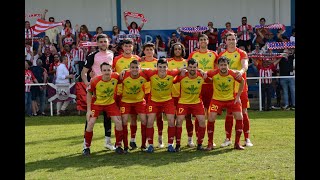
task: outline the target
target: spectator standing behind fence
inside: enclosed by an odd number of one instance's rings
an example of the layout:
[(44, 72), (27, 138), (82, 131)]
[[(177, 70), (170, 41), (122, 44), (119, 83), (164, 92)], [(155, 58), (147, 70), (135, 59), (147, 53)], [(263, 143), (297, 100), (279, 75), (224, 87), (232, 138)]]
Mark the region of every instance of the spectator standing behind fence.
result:
[[(45, 115), (44, 111), (45, 109), (46, 88), (46, 85), (43, 85), (39, 86), (33, 86), (31, 87), (32, 101), (32, 110), (33, 116), (41, 115)], [(48, 74), (45, 68), (42, 67), (42, 60), (40, 59), (37, 60), (37, 65), (35, 66), (33, 66), (29, 69), (32, 71), (38, 82), (39, 83), (45, 83), (47, 82)], [(40, 107), (38, 107), (38, 103), (37, 100), (39, 97)]]
[(38, 83), (38, 82), (31, 70), (29, 70), (30, 65), (31, 67), (31, 62), (26, 60), (25, 63), (25, 111), (27, 116), (31, 116), (32, 114), (32, 110), (31, 112), (32, 104), (31, 106), (32, 101), (31, 96), (31, 90), (30, 92), (31, 86), (27, 85), (28, 84)]
[(60, 64), (60, 58), (59, 54), (56, 54), (52, 57), (54, 57), (54, 62), (51, 63), (49, 68), (48, 75), (48, 83), (55, 83), (56, 75), (56, 70), (57, 68)]
[[(273, 90), (272, 79), (273, 78), (264, 78), (266, 79), (261, 79), (262, 97), (262, 106), (264, 111), (270, 111), (271, 109), (271, 99)], [(276, 65), (279, 63), (280, 59), (281, 58), (278, 58), (274, 60), (264, 59), (260, 65), (257, 60), (253, 59), (253, 61), (255, 65), (258, 68), (260, 77), (272, 77), (273, 72), (276, 68)], [(265, 103), (265, 99), (267, 99), (267, 106)]]
[[(283, 92), (284, 104), (283, 109), (287, 110), (290, 108), (289, 105), (289, 91), (287, 90), (290, 90), (291, 100), (292, 105), (290, 109), (295, 110), (295, 79), (293, 78), (281, 78), (280, 81), (280, 83), (282, 87)], [(293, 70), (294, 50), (292, 49), (285, 49), (283, 52), (287, 54), (289, 56), (285, 57), (281, 58), (281, 59), (279, 63), (280, 76), (294, 76)]]
[[(69, 74), (69, 71), (67, 67), (68, 62), (68, 58), (65, 56), (61, 56), (60, 61), (60, 65), (57, 67), (56, 72), (56, 77), (55, 84), (70, 84), (70, 79), (74, 79), (74, 75), (73, 74)], [(64, 115), (66, 114), (66, 110), (69, 104), (71, 99), (69, 98), (65, 100), (57, 100), (57, 115)]]

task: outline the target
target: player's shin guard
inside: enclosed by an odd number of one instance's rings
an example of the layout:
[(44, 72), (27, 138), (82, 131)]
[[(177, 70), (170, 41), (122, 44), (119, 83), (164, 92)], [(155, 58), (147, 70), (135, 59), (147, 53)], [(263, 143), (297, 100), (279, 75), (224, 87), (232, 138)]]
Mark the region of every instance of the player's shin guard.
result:
[(156, 119), (158, 131), (158, 135), (161, 136), (162, 136), (163, 126), (163, 124), (162, 113), (157, 113), (156, 115)]
[(232, 132), (233, 122), (233, 116), (232, 114), (228, 114), (226, 116), (225, 123), (225, 127), (226, 139), (227, 137), (230, 141), (231, 139)]
[(243, 129), (243, 121), (241, 120), (236, 120), (235, 130), (236, 132), (235, 140), (235, 144), (239, 144), (240, 143), (240, 139)]
[(123, 129), (123, 139), (124, 147), (128, 147), (128, 132), (127, 125), (122, 125)]
[(250, 128), (249, 118), (247, 113), (244, 113), (243, 116), (243, 130), (245, 139), (249, 138), (249, 134)]
[(179, 145), (180, 145), (181, 141), (182, 127), (176, 127), (176, 136), (175, 134), (176, 138), (176, 144)]
[(206, 127), (203, 127), (199, 126), (198, 133), (197, 144), (199, 144), (197, 145), (202, 144), (204, 137)]
[(111, 137), (111, 117), (106, 115), (108, 114), (105, 112), (103, 112), (104, 122), (105, 136), (110, 137)]
[(176, 134), (175, 130), (176, 130), (175, 126), (172, 127), (168, 126), (168, 144), (173, 144), (173, 143), (175, 136), (175, 132)]
[(143, 125), (141, 122), (141, 131), (142, 143), (141, 141), (142, 145), (140, 146), (145, 147), (146, 147), (146, 125)]
[(135, 139), (136, 135), (137, 127), (137, 125), (130, 125), (131, 139)]
[(207, 127), (208, 141), (208, 145), (212, 145), (213, 144), (213, 140), (215, 125), (215, 121), (212, 122), (208, 121), (207, 122)]
[(85, 123), (84, 136), (85, 139), (85, 134), (88, 122), (87, 121), (86, 119)]
[(154, 132), (154, 127), (150, 127), (152, 128), (146, 128), (146, 137), (148, 141), (149, 144), (153, 144)]
[(196, 137), (198, 137), (198, 134), (199, 122), (197, 118), (195, 118), (194, 126), (195, 126)]
[(188, 137), (192, 137), (193, 135), (193, 126), (191, 118), (192, 118), (191, 114), (187, 114), (185, 117), (186, 122), (186, 126)]
[(116, 139), (115, 146), (117, 147), (121, 147), (123, 139), (123, 130), (120, 130), (120, 131), (115, 128), (115, 133)]
[(89, 132), (85, 131), (84, 136), (85, 140), (84, 145), (85, 148), (90, 148), (93, 135), (93, 131), (91, 132)]

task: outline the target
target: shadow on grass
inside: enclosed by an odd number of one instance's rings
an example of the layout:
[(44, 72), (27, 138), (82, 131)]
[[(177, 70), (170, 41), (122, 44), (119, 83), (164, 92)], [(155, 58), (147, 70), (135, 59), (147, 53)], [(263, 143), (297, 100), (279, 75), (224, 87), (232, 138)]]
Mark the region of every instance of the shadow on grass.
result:
[(106, 150), (97, 151), (95, 152), (93, 151), (89, 157), (82, 156), (81, 152), (49, 160), (43, 160), (31, 162), (25, 164), (25, 172), (32, 172), (38, 170), (45, 169), (49, 172), (61, 171), (67, 168), (78, 168), (78, 170), (84, 170), (92, 169), (104, 166), (114, 168), (123, 168), (135, 165), (139, 165), (149, 167), (156, 167), (176, 163), (183, 163), (197, 159), (207, 156), (215, 156), (233, 151), (235, 150), (231, 147), (225, 148), (218, 148), (211, 151), (197, 151), (196, 148), (192, 148), (182, 147), (181, 152), (174, 153), (170, 153), (163, 149), (156, 148), (154, 153), (149, 153), (143, 152), (139, 150), (135, 150), (131, 151), (127, 154), (120, 155), (110, 151)]
[[(83, 138), (83, 136), (82, 136), (76, 135), (78, 136), (73, 136), (61, 138), (49, 139), (35, 141), (27, 142), (26, 141), (25, 146), (31, 145), (35, 145), (44, 143), (53, 142), (57, 143), (57, 141), (68, 141), (68, 142), (70, 146), (74, 145), (78, 145), (79, 143), (79, 139)], [(103, 139), (106, 137), (102, 136), (100, 137), (94, 137), (94, 141), (101, 140), (99, 139)], [(115, 138), (113, 134), (112, 133), (111, 138)]]
[[(25, 126), (32, 126), (53, 125), (74, 124), (84, 124), (85, 122), (85, 116), (52, 116), (54, 117), (48, 116), (37, 116), (35, 117), (26, 117), (25, 120)], [(252, 119), (256, 120), (263, 119), (268, 119), (287, 118), (294, 118), (295, 116), (295, 111), (261, 111), (263, 112), (257, 111), (249, 110), (249, 118)], [(225, 116), (225, 112), (223, 112), (222, 115), (218, 116), (218, 120), (224, 120)], [(97, 123), (102, 122), (103, 122), (103, 116), (99, 116)]]

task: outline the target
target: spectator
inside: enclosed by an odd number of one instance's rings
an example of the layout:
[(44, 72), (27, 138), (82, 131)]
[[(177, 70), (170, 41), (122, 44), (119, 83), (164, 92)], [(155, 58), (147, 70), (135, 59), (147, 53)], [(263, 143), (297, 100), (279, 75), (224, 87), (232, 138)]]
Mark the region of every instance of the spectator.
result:
[(293, 28), (292, 31), (292, 35), (290, 36), (290, 40), (291, 42), (295, 42), (295, 28)]
[(208, 49), (211, 50), (215, 51), (217, 50), (218, 36), (218, 29), (213, 27), (213, 22), (209, 21), (211, 22), (208, 22), (208, 25), (209, 29), (207, 33), (206, 31), (206, 35), (210, 38), (209, 39)]
[(260, 21), (259, 22), (261, 27), (257, 28), (256, 29), (256, 43), (258, 43), (261, 49), (265, 44), (266, 40), (266, 37), (265, 36), (271, 33), (269, 30), (270, 29), (264, 28), (266, 20), (264, 19), (266, 18), (260, 18)]
[(186, 59), (189, 55), (190, 54), (194, 51), (195, 51), (199, 49), (199, 43), (198, 38), (200, 33), (198, 32), (194, 32), (193, 31), (192, 36), (186, 35), (182, 32), (179, 31), (180, 35), (183, 39), (183, 43), (186, 49), (186, 57), (185, 57)]
[(101, 34), (103, 34), (103, 30), (102, 27), (100, 27), (100, 26), (96, 28), (96, 33), (92, 38), (92, 42), (96, 42), (97, 40), (97, 36)]
[(65, 44), (71, 45), (75, 40), (75, 31), (72, 27), (71, 21), (70, 20), (66, 20), (64, 26), (63, 30), (62, 28), (60, 35), (61, 33), (61, 38), (63, 46)]
[(238, 46), (238, 47), (243, 46), (244, 46), (247, 52), (250, 50), (251, 50), (252, 45), (251, 38), (251, 34), (253, 34), (253, 29), (251, 25), (247, 24), (247, 17), (242, 17), (242, 25), (238, 26), (237, 31), (237, 36), (239, 37)]
[[(74, 77), (74, 75), (73, 74), (69, 74), (69, 71), (67, 67), (68, 63), (68, 58), (65, 56), (61, 56), (60, 60), (60, 64), (57, 68), (56, 71), (56, 79), (55, 84), (70, 84), (70, 80), (68, 79), (73, 79)], [(66, 110), (70, 102), (71, 98), (69, 98), (65, 100), (57, 100), (57, 115), (64, 115), (66, 114)]]
[(177, 37), (177, 33), (176, 32), (172, 32), (171, 35), (171, 37), (168, 37), (168, 41), (167, 45), (168, 51), (168, 57), (171, 57), (169, 56), (173, 53), (171, 53), (172, 45), (176, 43), (176, 42), (180, 42), (180, 38)]
[(126, 26), (128, 28), (130, 36), (131, 35), (133, 35), (134, 45), (134, 54), (138, 54), (140, 51), (141, 47), (141, 43), (140, 32), (144, 25), (144, 23), (142, 20), (140, 26), (138, 26), (138, 24), (134, 21), (131, 22), (130, 25), (129, 25), (127, 17), (126, 16), (124, 17)]
[[(32, 106), (32, 110), (33, 116), (42, 115), (46, 115), (44, 111), (45, 109), (46, 88), (46, 86), (44, 85), (40, 85), (42, 86), (32, 86), (31, 88)], [(30, 68), (36, 79), (37, 79), (38, 83), (46, 83), (47, 81), (48, 75), (46, 69), (42, 67), (42, 60), (40, 59), (37, 60), (37, 65)], [(39, 97), (40, 107), (38, 107), (38, 103), (37, 100)]]
[[(55, 47), (56, 49), (58, 48), (57, 37), (58, 33), (59, 35), (59, 31), (58, 27), (54, 27), (54, 28), (49, 29), (45, 31), (45, 36), (49, 36), (48, 37), (51, 42)], [(43, 13), (41, 18), (44, 20), (45, 20), (46, 12), (47, 14), (48, 10), (46, 8)], [(49, 22), (55, 22), (55, 21), (54, 17), (49, 17)]]
[(80, 32), (77, 27), (76, 29), (77, 35), (77, 46), (78, 46), (80, 41), (91, 41), (89, 40), (93, 37), (92, 36), (89, 32), (87, 26), (83, 24), (83, 25), (80, 26)]
[[(293, 78), (281, 78), (280, 81), (280, 83), (282, 87), (283, 92), (284, 104), (283, 109), (287, 110), (290, 108), (289, 105), (289, 91), (287, 90), (290, 90), (291, 99), (292, 103), (291, 109), (295, 110), (295, 79)], [(292, 49), (285, 49), (283, 52), (287, 54), (287, 57), (282, 57), (279, 63), (280, 76), (294, 76), (293, 70), (294, 50)]]
[(48, 75), (48, 82), (51, 83), (55, 83), (56, 75), (56, 70), (57, 68), (60, 64), (60, 58), (59, 54), (55, 54), (54, 57), (54, 62), (51, 63), (49, 68)]
[(31, 40), (33, 37), (34, 32), (32, 28), (30, 26), (30, 22), (29, 21), (25, 21), (25, 39)]
[(30, 92), (31, 86), (27, 85), (28, 84), (38, 83), (38, 82), (31, 70), (29, 70), (30, 65), (31, 67), (31, 62), (29, 61), (25, 61), (25, 111), (27, 116), (32, 116), (32, 105), (31, 90)]
[(226, 36), (225, 35), (229, 32), (234, 32), (231, 27), (231, 23), (230, 22), (226, 22), (225, 27), (226, 25), (226, 29), (221, 32), (221, 39), (222, 43), (225, 43)]
[(112, 40), (110, 45), (111, 47), (110, 49), (114, 52), (115, 56), (115, 57), (119, 55), (123, 52), (121, 48), (121, 43), (125, 37), (126, 33), (124, 31), (120, 31), (119, 27), (117, 26), (113, 26), (112, 33)]
[(164, 50), (166, 49), (164, 41), (163, 41), (161, 36), (159, 35), (156, 36), (155, 49), (155, 54), (158, 60), (161, 57), (167, 57), (167, 52)]
[[(262, 96), (262, 106), (264, 111), (270, 111), (271, 109), (271, 100), (273, 89), (272, 82), (272, 78), (266, 78), (261, 80)], [(275, 68), (276, 68), (275, 66), (279, 63), (280, 59), (281, 58), (279, 58), (272, 61), (271, 61), (268, 59), (266, 59), (262, 60), (262, 64), (259, 64), (257, 60), (253, 59), (255, 66), (258, 68), (260, 77), (272, 77), (272, 74)], [(265, 103), (265, 99), (267, 99), (267, 106)]]

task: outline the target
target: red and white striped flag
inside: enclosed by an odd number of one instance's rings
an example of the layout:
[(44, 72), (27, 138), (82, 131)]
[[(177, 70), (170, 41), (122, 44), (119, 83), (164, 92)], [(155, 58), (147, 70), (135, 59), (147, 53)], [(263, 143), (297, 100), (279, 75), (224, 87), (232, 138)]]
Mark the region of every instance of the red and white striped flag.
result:
[(44, 32), (49, 29), (59, 26), (63, 26), (63, 22), (50, 22), (40, 19), (37, 20), (35, 25), (31, 27), (34, 30), (34, 34), (33, 35), (35, 36), (43, 32)]

